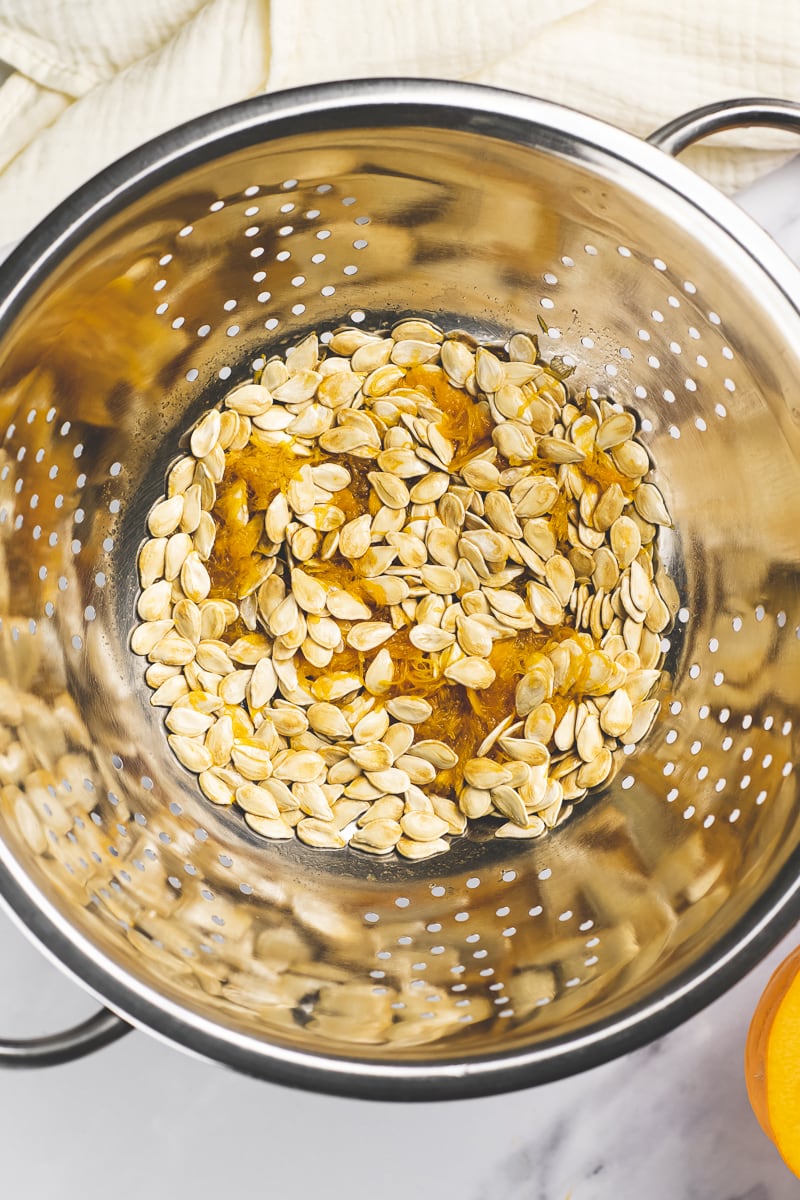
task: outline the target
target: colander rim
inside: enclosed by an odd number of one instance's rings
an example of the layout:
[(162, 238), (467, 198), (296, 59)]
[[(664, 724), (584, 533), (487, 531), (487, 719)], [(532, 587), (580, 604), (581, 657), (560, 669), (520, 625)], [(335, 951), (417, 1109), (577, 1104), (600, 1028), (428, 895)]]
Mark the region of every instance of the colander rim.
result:
[[(271, 1081), (349, 1097), (388, 1100), (440, 1100), (481, 1096), (528, 1087), (594, 1067), (661, 1037), (737, 983), (790, 930), (800, 914), (800, 846), (793, 853), (758, 900), (712, 948), (648, 999), (577, 1033), (551, 1037), (531, 1048), (460, 1058), (387, 1063), (294, 1050), (275, 1042), (264, 1042), (208, 1020), (158, 994), (115, 963), (61, 913), (0, 838), (0, 900), (23, 931), (68, 975), (125, 1019), (170, 1044)], [(570, 141), (585, 158), (597, 157), (652, 180), (678, 203), (686, 203), (740, 248), (799, 316), (800, 274), (780, 248), (748, 215), (690, 169), (635, 136), (585, 114), (547, 100), (476, 84), (424, 79), (361, 79), (303, 87), (256, 97), (198, 117), (142, 145), (95, 176), (34, 229), (0, 267), (0, 343), (19, 312), (54, 267), (95, 227), (178, 170), (185, 170), (236, 148), (288, 132), (336, 127), (375, 125), (377, 113), (394, 125), (448, 123), (454, 128), (493, 137), (492, 122), (518, 129), (522, 143), (551, 150)]]

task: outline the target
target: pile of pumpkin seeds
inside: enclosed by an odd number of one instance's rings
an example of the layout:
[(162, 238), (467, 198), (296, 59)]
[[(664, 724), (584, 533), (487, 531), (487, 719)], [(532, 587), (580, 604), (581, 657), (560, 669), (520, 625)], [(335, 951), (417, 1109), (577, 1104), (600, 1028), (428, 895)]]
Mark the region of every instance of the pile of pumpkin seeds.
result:
[[(165, 707), (169, 744), (213, 804), (238, 806), (252, 830), (270, 839), (300, 838), (306, 845), (422, 859), (445, 851), (471, 820), (494, 816), (498, 837), (534, 839), (565, 819), (575, 802), (612, 778), (623, 751), (646, 735), (657, 713), (662, 634), (672, 619), (674, 588), (655, 558), (656, 531), (671, 520), (659, 488), (644, 478), (652, 468), (632, 411), (593, 393), (571, 395), (558, 373), (539, 360), (536, 339), (522, 332), (493, 348), (420, 319), (405, 319), (387, 333), (344, 327), (323, 345), (313, 333), (283, 356), (274, 356), (197, 421), (168, 477), (166, 494), (152, 509), (139, 559), (140, 591), (132, 650), (147, 658), (153, 705)], [(403, 638), (424, 655), (438, 688), (460, 688), (468, 705), (495, 683), (494, 648), (523, 634), (534, 638), (509, 711), (497, 711), (471, 756), (462, 758), (443, 740), (417, 736), (417, 726), (431, 720), (437, 698), (394, 686), (393, 639)], [(247, 448), (280, 453), (283, 468), (262, 510), (242, 491), (236, 520), (260, 530), (258, 542), (228, 595), (213, 583), (213, 551), (221, 518), (215, 507), (230, 456)], [(357, 477), (369, 499), (354, 516), (339, 504)], [(458, 391), (464, 419), (437, 405), (444, 386)], [(342, 670), (336, 660), (348, 647), (351, 652)]]

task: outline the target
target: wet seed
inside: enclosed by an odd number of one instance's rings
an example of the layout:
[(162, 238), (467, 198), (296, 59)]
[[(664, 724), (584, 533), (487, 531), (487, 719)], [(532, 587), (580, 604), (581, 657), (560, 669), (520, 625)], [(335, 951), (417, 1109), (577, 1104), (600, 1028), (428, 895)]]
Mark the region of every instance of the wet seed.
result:
[[(254, 382), (232, 389), (221, 410), (205, 412), (189, 435), (190, 451), (170, 471), (166, 493), (147, 518), (151, 536), (139, 553), (139, 623), (130, 640), (133, 652), (148, 656), (153, 705), (164, 707), (170, 745), (213, 804), (251, 796), (247, 822), (264, 837), (298, 837), (314, 847), (342, 848), (342, 830), (357, 821), (354, 848), (415, 858), (448, 850), (444, 836), (463, 832), (467, 821), (495, 813), (508, 818), (496, 836), (534, 838), (566, 817), (572, 803), (612, 776), (615, 739), (633, 744), (647, 734), (659, 706), (649, 695), (659, 675), (660, 637), (678, 603), (674, 587), (656, 585), (653, 540), (669, 516), (660, 490), (645, 480), (650, 456), (635, 439), (636, 417), (604, 401), (574, 397), (537, 362), (536, 339), (515, 333), (504, 354), (443, 332), (421, 318), (406, 318), (389, 337), (354, 329), (338, 331), (327, 348), (312, 333), (282, 359), (274, 356)], [(530, 632), (544, 650), (528, 650), (515, 690), (515, 711), (499, 719), (464, 763), (445, 740), (415, 737), (415, 726), (435, 717), (435, 696), (392, 695), (403, 644), (428, 658), (432, 679), (475, 695), (495, 683), (494, 646)], [(295, 457), (271, 496), (226, 491), (228, 455), (248, 446)], [(212, 599), (211, 567), (221, 514), (218, 494), (232, 521), (255, 536), (231, 600)], [(451, 439), (436, 396), (440, 380), (460, 389), (494, 424), (489, 439), (470, 447)], [(426, 794), (439, 772), (459, 771), (458, 800)], [(629, 483), (599, 482), (584, 460), (607, 464), (606, 454)], [(337, 671), (335, 656), (346, 649), (360, 656), (358, 668)], [(226, 629), (237, 619), (247, 632), (228, 645)], [(547, 642), (566, 620), (580, 632)], [(339, 555), (354, 568), (335, 583)]]

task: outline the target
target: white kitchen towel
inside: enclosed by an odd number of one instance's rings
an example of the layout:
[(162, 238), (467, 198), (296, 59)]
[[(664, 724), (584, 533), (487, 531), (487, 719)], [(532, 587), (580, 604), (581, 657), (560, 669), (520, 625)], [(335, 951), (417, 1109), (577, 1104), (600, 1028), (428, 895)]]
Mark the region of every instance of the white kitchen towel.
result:
[(266, 84), (269, 60), (269, 0), (0, 0), (0, 58), (15, 70), (0, 88), (0, 244), (23, 235), (73, 190), (106, 165), (144, 141), (192, 117), (260, 91)]
[[(0, 57), (13, 71), (0, 90), (0, 243), (22, 235), (80, 183), (135, 145), (193, 116), (258, 92), (325, 80), (390, 75), (467, 79), (535, 94), (588, 111), (643, 136), (682, 111), (703, 103), (739, 95), (771, 95), (800, 100), (800, 4), (795, 0), (673, 0), (668, 7), (660, 0), (270, 0), (78, 0), (0, 0)], [(686, 158), (727, 192), (740, 188), (781, 161), (796, 147), (791, 137), (757, 129), (726, 134), (721, 141), (690, 151)]]

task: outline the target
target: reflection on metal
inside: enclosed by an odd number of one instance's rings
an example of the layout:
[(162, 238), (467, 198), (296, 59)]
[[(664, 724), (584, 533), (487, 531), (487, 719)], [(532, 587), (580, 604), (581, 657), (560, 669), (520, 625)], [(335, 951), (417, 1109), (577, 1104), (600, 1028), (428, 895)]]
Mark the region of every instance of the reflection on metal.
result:
[[(6, 315), (0, 350), (0, 888), (37, 936), (119, 1012), (175, 1041), (258, 1074), (337, 1091), (432, 1098), (519, 1086), (591, 1064), (668, 1026), (741, 972), (790, 919), (799, 834), (794, 762), (800, 669), (800, 436), (793, 398), (800, 373), (800, 321), (783, 290), (739, 243), (749, 239), (776, 275), (790, 268), (746, 219), (683, 168), (615, 130), (534, 101), (450, 85), (349, 85), (362, 106), (331, 107), (337, 88), (233, 109), (227, 142), (211, 120), (156, 146), (85, 198), (87, 205), (135, 169), (152, 175), (85, 221), (73, 248), (52, 255), (41, 238), (21, 250), (9, 278), (42, 260)], [(638, 409), (676, 529), (662, 549), (680, 592), (681, 615), (669, 636), (670, 683), (656, 727), (606, 792), (541, 843), (500, 843), (478, 831), (433, 863), (380, 862), (352, 851), (326, 853), (258, 840), (233, 813), (213, 809), (173, 758), (127, 638), (134, 620), (137, 549), (182, 427), (250, 370), (253, 358), (363, 315), (367, 326), (405, 312), (426, 313), (485, 337), (543, 323), (542, 352), (572, 360), (578, 385), (604, 387)], [(67, 233), (74, 214), (66, 210), (52, 228)], [(757, 924), (773, 911), (773, 934)]]

